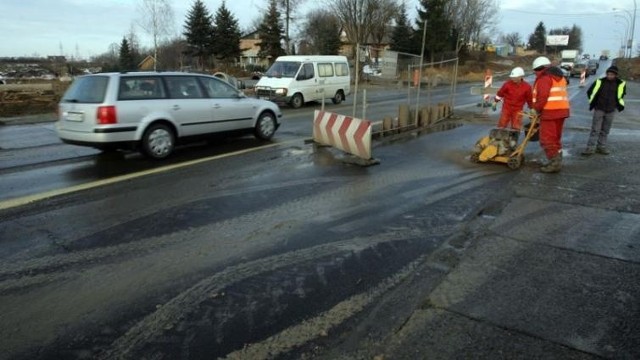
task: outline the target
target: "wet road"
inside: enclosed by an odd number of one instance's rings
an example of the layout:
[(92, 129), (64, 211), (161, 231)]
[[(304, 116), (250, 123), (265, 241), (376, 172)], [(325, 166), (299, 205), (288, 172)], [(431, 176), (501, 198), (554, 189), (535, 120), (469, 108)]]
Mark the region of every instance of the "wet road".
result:
[(90, 190), (2, 213), (1, 228), (0, 304), (3, 310), (2, 347), (12, 356), (35, 358), (79, 358), (88, 355), (106, 358), (141, 358), (145, 353), (169, 359), (183, 356), (186, 346), (190, 358), (216, 358), (294, 324), (376, 284), (440, 244), (450, 234), (463, 228), (465, 219), (475, 215), (483, 202), (512, 173), (501, 167), (488, 167), (480, 171), (464, 160), (463, 145), (453, 148), (444, 145), (454, 140), (475, 138), (485, 130), (481, 127), (464, 127), (418, 141), (391, 143), (377, 151), (385, 165), (371, 168), (344, 167), (328, 152), (292, 145), (274, 148)]
[[(53, 123), (0, 127), (0, 200), (5, 200), (88, 182), (184, 162), (231, 153), (249, 148), (257, 148), (265, 144), (251, 138), (231, 139), (214, 139), (208, 144), (194, 144), (178, 149), (175, 156), (163, 162), (151, 161), (136, 153), (119, 154), (120, 156), (105, 155), (94, 149), (63, 144), (56, 136)], [(294, 110), (283, 106), (284, 113), (283, 124), (276, 134), (274, 142), (282, 143), (311, 137), (313, 113), (320, 105), (311, 103), (301, 109)], [(385, 116), (397, 116), (398, 102), (406, 102), (407, 89), (385, 90), (380, 89), (368, 93), (367, 117), (379, 121)], [(328, 103), (325, 109), (346, 114), (353, 114), (352, 96), (346, 102), (338, 106)], [(474, 105), (477, 99), (470, 96), (469, 84), (459, 87), (459, 101)], [(443, 101), (449, 96), (450, 88), (435, 88), (432, 93), (434, 102)], [(356, 117), (362, 115), (362, 94), (359, 97)], [(412, 94), (412, 102), (415, 95), (415, 90)]]
[[(378, 304), (388, 290), (403, 283), (424, 261), (437, 277), (453, 266), (458, 253), (466, 248), (465, 235), (477, 231), (470, 221), (483, 214), (491, 215), (494, 204), (504, 201), (500, 191), (513, 181), (516, 173), (503, 166), (470, 164), (465, 157), (474, 143), (490, 126), (465, 123), (441, 132), (378, 143), (373, 152), (382, 165), (366, 168), (343, 165), (334, 152), (302, 144), (311, 109), (289, 111), (286, 115), (300, 116), (300, 128), (282, 126), (276, 145), (261, 150), (233, 155), (95, 187), (0, 212), (0, 300), (1, 316), (0, 345), (6, 358), (52, 359), (113, 358), (141, 359), (272, 358), (283, 356), (312, 339), (327, 337), (329, 329), (349, 326), (349, 319), (363, 309)], [(122, 159), (103, 159), (93, 154), (77, 154), (87, 159), (59, 162), (44, 169), (34, 164), (31, 171), (47, 174), (54, 184), (71, 184), (160, 166), (135, 155)], [(211, 147), (194, 147), (181, 150), (173, 160), (176, 164), (200, 157), (260, 146), (251, 139), (242, 139)], [(576, 109), (571, 127), (583, 128), (589, 119)], [(572, 88), (577, 109), (585, 107), (579, 88)], [(30, 171), (26, 165), (17, 171), (3, 170), (2, 178)], [(567, 135), (567, 143), (580, 143), (575, 132)], [(540, 151), (534, 146), (527, 152), (532, 160)], [(248, 344), (254, 344), (249, 353), (240, 351)], [(63, 145), (37, 144), (33, 148)], [(14, 181), (28, 182), (27, 175)]]

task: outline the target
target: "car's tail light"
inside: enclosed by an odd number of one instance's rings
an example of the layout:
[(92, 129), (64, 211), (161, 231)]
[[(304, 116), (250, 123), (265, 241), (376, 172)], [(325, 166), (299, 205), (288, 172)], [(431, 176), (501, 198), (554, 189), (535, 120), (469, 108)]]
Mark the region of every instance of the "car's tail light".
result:
[(116, 124), (117, 122), (116, 110), (115, 106), (99, 106), (97, 112), (97, 123), (100, 124)]

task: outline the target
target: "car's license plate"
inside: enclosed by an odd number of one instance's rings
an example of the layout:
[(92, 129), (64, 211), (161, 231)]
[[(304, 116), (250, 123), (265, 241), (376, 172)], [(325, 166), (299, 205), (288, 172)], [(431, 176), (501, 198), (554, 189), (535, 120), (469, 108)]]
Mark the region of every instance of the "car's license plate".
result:
[(82, 122), (83, 120), (83, 113), (72, 112), (68, 112), (66, 118), (67, 121)]

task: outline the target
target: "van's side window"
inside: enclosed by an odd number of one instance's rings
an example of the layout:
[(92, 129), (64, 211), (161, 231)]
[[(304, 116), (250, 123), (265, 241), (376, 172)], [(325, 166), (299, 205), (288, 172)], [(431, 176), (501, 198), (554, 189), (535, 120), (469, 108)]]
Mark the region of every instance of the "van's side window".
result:
[(318, 66), (318, 72), (319, 77), (333, 77), (334, 73), (333, 64), (329, 63), (319, 63)]
[(177, 76), (166, 76), (165, 79), (169, 92), (170, 97), (175, 99), (186, 98), (203, 98), (202, 92), (197, 82), (195, 77)]
[(336, 76), (347, 76), (349, 75), (348, 66), (346, 63), (337, 63), (336, 62), (335, 67)]
[(308, 63), (304, 64), (302, 69), (299, 74), (297, 78), (297, 80), (305, 80), (312, 79), (316, 76), (315, 75), (314, 67), (312, 63)]
[(165, 98), (166, 96), (163, 85), (159, 77), (121, 77), (120, 79), (118, 99), (121, 100), (155, 99)]
[(216, 78), (200, 77), (200, 81), (201, 80), (210, 98), (238, 98), (238, 91), (229, 84), (222, 80)]

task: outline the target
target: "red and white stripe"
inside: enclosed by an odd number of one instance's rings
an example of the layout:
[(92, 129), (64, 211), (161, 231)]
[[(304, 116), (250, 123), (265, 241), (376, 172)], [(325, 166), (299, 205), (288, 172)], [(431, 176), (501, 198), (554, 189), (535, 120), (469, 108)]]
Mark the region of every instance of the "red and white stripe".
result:
[[(484, 86), (486, 90), (492, 86), (492, 74), (490, 70), (486, 70), (485, 77), (485, 79)], [(485, 94), (483, 97), (485, 101), (488, 101), (490, 99), (490, 95), (489, 94)]]
[(315, 142), (334, 147), (367, 160), (371, 159), (371, 135), (372, 129), (371, 122), (334, 113), (316, 110), (314, 116), (314, 124), (313, 137)]

